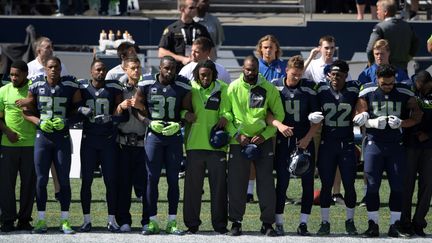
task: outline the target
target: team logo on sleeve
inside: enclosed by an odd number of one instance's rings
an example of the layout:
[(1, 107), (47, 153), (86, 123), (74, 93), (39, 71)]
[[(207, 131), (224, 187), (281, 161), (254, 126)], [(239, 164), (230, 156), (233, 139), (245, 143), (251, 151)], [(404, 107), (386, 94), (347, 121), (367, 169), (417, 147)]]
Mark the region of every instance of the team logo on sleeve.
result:
[(39, 88), (39, 93), (41, 94), (45, 93), (45, 88)]
[(151, 94), (157, 94), (157, 88), (151, 88)]

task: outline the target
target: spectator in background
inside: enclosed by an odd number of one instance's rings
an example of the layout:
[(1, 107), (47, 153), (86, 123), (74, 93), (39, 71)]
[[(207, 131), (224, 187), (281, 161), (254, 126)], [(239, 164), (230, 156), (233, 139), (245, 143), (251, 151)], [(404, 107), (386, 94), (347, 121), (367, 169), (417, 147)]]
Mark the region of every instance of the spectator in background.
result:
[[(27, 64), (28, 66), (28, 74), (27, 78), (31, 79), (37, 76), (44, 74), (46, 74), (45, 71), (43, 64), (49, 57), (53, 56), (53, 47), (52, 42), (49, 38), (45, 37), (39, 37), (35, 42), (34, 47), (36, 58), (32, 61)], [(69, 74), (65, 67), (63, 63), (62, 66), (61, 76), (65, 76)]]
[[(175, 22), (164, 29), (159, 45), (159, 51), (158, 55), (160, 59), (165, 56), (171, 56), (177, 61), (177, 68), (176, 72), (178, 73), (184, 65), (188, 64), (191, 60), (191, 48), (193, 41), (202, 36), (211, 39), (211, 37), (207, 30), (204, 26), (193, 21), (193, 17), (195, 17), (197, 12), (196, 13), (197, 4), (196, 0), (179, 0), (180, 19)], [(213, 41), (211, 46), (214, 47)]]
[[(204, 37), (200, 37), (193, 42), (191, 54), (192, 62), (191, 62), (185, 66), (180, 70), (179, 74), (189, 79), (190, 80), (194, 80), (193, 72), (196, 66), (200, 61), (204, 61), (210, 58), (210, 53), (212, 49), (211, 40)], [(231, 83), (230, 75), (222, 65), (215, 63), (215, 65), (217, 72), (217, 79), (221, 80), (228, 84)]]
[[(100, 6), (99, 15), (102, 16), (107, 16), (108, 14), (109, 4), (110, 0), (101, 0), (100, 2)], [(119, 0), (119, 8), (120, 16), (125, 16), (128, 14), (127, 11), (127, 0)]]
[[(357, 18), (357, 20), (363, 20), (364, 18), (364, 14), (367, 0), (356, 0)], [(377, 0), (369, 0), (371, 16), (371, 19), (377, 19), (377, 8), (376, 6)]]
[(393, 0), (379, 0), (377, 3), (377, 18), (382, 21), (375, 26), (371, 34), (366, 50), (368, 56), (368, 60), (370, 64), (374, 63), (373, 46), (377, 40), (386, 38), (388, 40), (391, 52), (389, 60), (393, 65), (406, 71), (407, 69), (407, 64), (416, 53), (419, 46), (419, 41), (415, 33), (409, 24), (404, 20), (395, 17), (397, 10), (397, 3)]
[(428, 52), (432, 54), (432, 34), (429, 39), (427, 41), (427, 48)]
[(256, 46), (255, 54), (258, 58), (259, 62), (259, 73), (261, 74), (270, 82), (275, 79), (279, 79), (280, 78), (285, 77), (285, 73), (286, 65), (280, 58), (282, 55), (282, 51), (279, 42), (275, 36), (271, 35), (266, 35), (259, 40)]
[(221, 24), (218, 18), (215, 16), (209, 13), (210, 1), (211, 0), (198, 0), (197, 7), (197, 15), (193, 19), (195, 22), (200, 24), (206, 27), (209, 33), (214, 44), (216, 49), (222, 45), (222, 43), (225, 39), (224, 32)]
[[(388, 41), (384, 39), (380, 39), (375, 43), (373, 48), (373, 52), (375, 63), (368, 67), (359, 74), (358, 80), (363, 84), (371, 82), (376, 84), (378, 83), (376, 73), (378, 66), (384, 64), (389, 64), (390, 49)], [(404, 70), (400, 68), (396, 68), (396, 74), (395, 78), (397, 83), (402, 82), (407, 83), (405, 84), (411, 85), (412, 83), (407, 74)]]
[(117, 48), (117, 54), (121, 61), (121, 63), (116, 66), (108, 71), (105, 78), (107, 80), (118, 80), (122, 82), (126, 82), (128, 78), (123, 68), (123, 64), (124, 60), (131, 56), (136, 56), (140, 51), (139, 47), (135, 44), (133, 44), (129, 42), (122, 42)]
[(84, 10), (83, 1), (84, 0), (73, 0), (73, 9), (70, 9), (69, 2), (69, 0), (57, 0), (58, 12), (55, 16), (74, 15), (82, 15)]
[[(327, 35), (320, 38), (319, 42), (319, 46), (311, 50), (310, 54), (308, 58), (305, 62), (305, 72), (303, 77), (307, 79), (315, 81), (317, 83), (321, 82), (325, 80), (324, 68), (329, 65), (333, 63), (333, 58), (336, 46), (335, 45), (335, 37)], [(319, 52), (321, 55), (319, 58), (315, 59)]]

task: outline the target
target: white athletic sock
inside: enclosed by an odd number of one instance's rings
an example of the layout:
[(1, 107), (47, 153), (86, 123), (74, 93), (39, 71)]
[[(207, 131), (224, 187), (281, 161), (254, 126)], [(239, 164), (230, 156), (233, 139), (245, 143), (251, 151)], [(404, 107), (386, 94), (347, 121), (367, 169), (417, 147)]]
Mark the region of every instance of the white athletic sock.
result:
[(368, 211), (368, 220), (373, 220), (377, 225), (379, 220), (379, 218), (378, 211)]
[(168, 215), (168, 219), (169, 221), (176, 220), (176, 215)]
[(354, 217), (355, 208), (350, 208), (346, 207), (346, 218), (347, 220), (355, 218)]
[(45, 220), (45, 211), (38, 211), (38, 219), (41, 220)]
[(91, 215), (89, 214), (84, 214), (84, 223), (86, 224), (91, 223)]
[(322, 222), (329, 222), (329, 208), (321, 208), (321, 212)]
[(390, 225), (394, 224), (397, 220), (400, 220), (401, 212), (391, 211), (390, 212)]
[(61, 211), (61, 219), (64, 220), (68, 219), (69, 217), (69, 212), (67, 211)]
[(149, 219), (157, 222), (158, 220), (157, 219), (157, 215), (153, 215), (155, 216), (150, 216)]
[(115, 216), (116, 215), (108, 215), (108, 222), (111, 223), (116, 223)]
[(307, 214), (301, 213), (300, 218), (300, 223), (304, 223), (307, 224), (308, 222), (309, 214)]
[(255, 180), (249, 180), (247, 192), (247, 194), (253, 194), (254, 190), (254, 188)]
[(284, 223), (284, 219), (283, 214), (275, 214), (275, 223), (278, 225), (283, 225)]

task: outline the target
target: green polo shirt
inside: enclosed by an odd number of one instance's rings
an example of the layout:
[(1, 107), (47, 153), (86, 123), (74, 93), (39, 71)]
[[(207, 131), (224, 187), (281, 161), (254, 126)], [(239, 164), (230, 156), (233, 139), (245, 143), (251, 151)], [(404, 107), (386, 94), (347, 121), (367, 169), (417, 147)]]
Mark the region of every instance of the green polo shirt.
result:
[(262, 135), (266, 140), (274, 136), (276, 132), (276, 128), (266, 123), (266, 118), (269, 110), (271, 111), (276, 120), (283, 121), (285, 114), (279, 92), (274, 85), (269, 82), (261, 75), (259, 75), (256, 85), (251, 85), (243, 80), (243, 73), (240, 77), (229, 85), (227, 93), (230, 101), (232, 114), (233, 114), (233, 122), (228, 127), (229, 132), (232, 136), (231, 143), (235, 144), (239, 143), (235, 139), (233, 135), (239, 133), (251, 137), (258, 135)]
[(192, 101), (193, 111), (197, 118), (195, 122), (191, 124), (189, 132), (187, 136), (186, 147), (187, 150), (207, 150), (226, 151), (226, 148), (216, 149), (210, 145), (209, 140), (210, 132), (213, 126), (218, 122), (221, 117), (225, 117), (230, 121), (232, 116), (229, 113), (229, 108), (227, 96), (227, 89), (228, 85), (218, 79), (209, 86), (209, 87), (205, 89), (195, 81), (191, 82)]
[(34, 124), (24, 119), (22, 114), (22, 110), (15, 105), (15, 101), (27, 97), (30, 81), (27, 84), (20, 88), (16, 88), (10, 83), (0, 88), (0, 112), (3, 113), (6, 126), (17, 133), (20, 139), (15, 143), (11, 143), (8, 139), (3, 133), (1, 141), (2, 146), (15, 147), (19, 147), (34, 146), (34, 142), (36, 133), (36, 128)]

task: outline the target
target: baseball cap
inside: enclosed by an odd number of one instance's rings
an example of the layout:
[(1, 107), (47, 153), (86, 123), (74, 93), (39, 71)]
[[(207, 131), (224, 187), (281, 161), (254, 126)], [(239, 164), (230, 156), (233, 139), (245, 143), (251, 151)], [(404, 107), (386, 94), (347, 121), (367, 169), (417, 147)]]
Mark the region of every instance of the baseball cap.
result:
[(209, 142), (212, 147), (217, 149), (221, 148), (225, 146), (229, 143), (229, 136), (228, 132), (224, 131), (223, 129), (219, 128), (218, 129), (216, 125), (214, 126), (213, 126), (210, 132), (210, 135)]
[(250, 160), (255, 160), (259, 159), (260, 155), (261, 155), (261, 151), (257, 145), (252, 143), (242, 147), (241, 152), (245, 159)]

